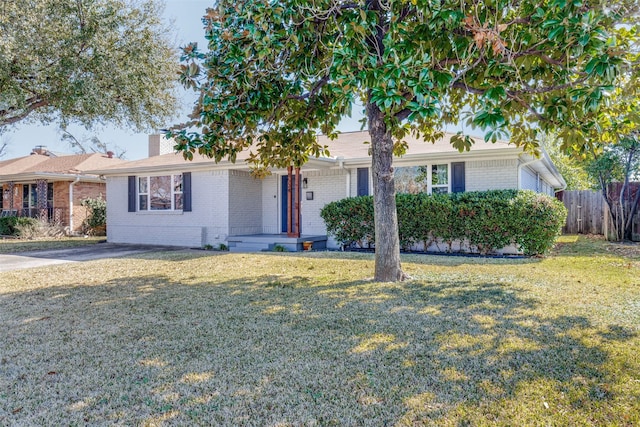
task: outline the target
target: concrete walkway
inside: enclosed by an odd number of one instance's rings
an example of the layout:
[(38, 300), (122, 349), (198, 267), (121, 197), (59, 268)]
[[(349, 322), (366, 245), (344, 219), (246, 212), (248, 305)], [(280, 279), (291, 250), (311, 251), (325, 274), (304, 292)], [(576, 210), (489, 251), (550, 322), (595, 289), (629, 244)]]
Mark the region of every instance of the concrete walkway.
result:
[(155, 251), (169, 251), (179, 249), (165, 246), (135, 245), (129, 244), (102, 243), (98, 244), (64, 249), (46, 250), (8, 254), (0, 254), (0, 272), (39, 267), (50, 265), (88, 261), (106, 258), (114, 258)]

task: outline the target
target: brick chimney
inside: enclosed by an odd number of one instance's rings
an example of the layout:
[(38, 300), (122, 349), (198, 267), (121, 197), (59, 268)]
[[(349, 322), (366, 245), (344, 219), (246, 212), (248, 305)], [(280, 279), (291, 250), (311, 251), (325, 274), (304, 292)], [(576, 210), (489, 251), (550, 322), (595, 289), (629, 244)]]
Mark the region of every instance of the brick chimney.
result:
[(166, 154), (175, 152), (174, 151), (175, 140), (171, 139), (166, 139), (163, 135), (157, 134), (153, 134), (148, 136), (148, 152), (150, 157)]
[(112, 151), (108, 151), (106, 152), (107, 158), (112, 159), (114, 155), (114, 152)]
[(32, 153), (30, 154), (47, 155), (48, 155), (48, 150), (46, 145), (37, 145), (32, 149)]

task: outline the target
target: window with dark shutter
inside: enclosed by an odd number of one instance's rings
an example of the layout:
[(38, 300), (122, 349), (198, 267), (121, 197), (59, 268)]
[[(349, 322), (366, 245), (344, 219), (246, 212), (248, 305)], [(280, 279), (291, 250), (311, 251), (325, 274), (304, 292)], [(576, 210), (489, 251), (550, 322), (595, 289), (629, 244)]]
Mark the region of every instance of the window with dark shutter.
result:
[(452, 183), (451, 188), (453, 193), (465, 192), (465, 162), (457, 162), (455, 163), (451, 163), (452, 175)]
[(357, 196), (364, 196), (369, 195), (369, 175), (368, 168), (357, 168)]
[(192, 193), (191, 176), (191, 172), (184, 172), (182, 175), (182, 182), (183, 188), (182, 186), (183, 196), (183, 212), (192, 212)]
[(128, 176), (128, 212), (136, 212), (136, 177), (134, 176)]

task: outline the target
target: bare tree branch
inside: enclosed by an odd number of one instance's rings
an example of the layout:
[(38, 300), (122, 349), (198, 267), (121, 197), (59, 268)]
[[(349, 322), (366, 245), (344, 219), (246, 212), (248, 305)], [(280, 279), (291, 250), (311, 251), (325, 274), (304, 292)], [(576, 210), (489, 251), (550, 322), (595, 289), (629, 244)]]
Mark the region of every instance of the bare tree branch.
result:
[(48, 102), (44, 100), (38, 100), (31, 103), (23, 109), (17, 110), (21, 113), (11, 114), (18, 109), (10, 108), (4, 110), (0, 110), (0, 126), (4, 126), (12, 124), (20, 121), (27, 117), (30, 114), (37, 109), (48, 105)]

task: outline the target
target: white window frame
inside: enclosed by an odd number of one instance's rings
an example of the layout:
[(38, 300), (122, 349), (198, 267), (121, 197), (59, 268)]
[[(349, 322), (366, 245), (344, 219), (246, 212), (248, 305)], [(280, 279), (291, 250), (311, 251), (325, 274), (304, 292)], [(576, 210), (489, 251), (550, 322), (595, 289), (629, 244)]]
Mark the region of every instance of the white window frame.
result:
[[(429, 174), (429, 178), (427, 184), (428, 190), (428, 194), (433, 194), (433, 188), (446, 188), (446, 193), (451, 193), (451, 164), (449, 161), (444, 163), (434, 163), (428, 165)], [(440, 166), (442, 165), (447, 167), (447, 184), (433, 185), (431, 177), (433, 176), (433, 170), (434, 166)]]
[[(422, 163), (403, 165), (397, 165), (396, 168), (411, 167), (427, 167), (426, 194), (433, 195), (433, 188), (446, 188), (447, 193), (451, 193), (451, 162), (436, 162), (426, 164)], [(447, 184), (436, 185), (434, 186), (431, 179), (434, 167), (439, 165), (447, 165)]]
[[(162, 174), (143, 176), (136, 176), (136, 203), (138, 212), (182, 212), (184, 205), (184, 188), (183, 173), (178, 174)], [(151, 178), (155, 177), (170, 177), (170, 197), (171, 205), (169, 209), (151, 209)], [(181, 195), (182, 201), (182, 206), (177, 209), (176, 206), (176, 195)], [(146, 196), (146, 208), (141, 208), (141, 196)], [(146, 180), (146, 191), (141, 191), (141, 185), (140, 187), (141, 180)], [(176, 190), (176, 177), (180, 177), (180, 190)]]

